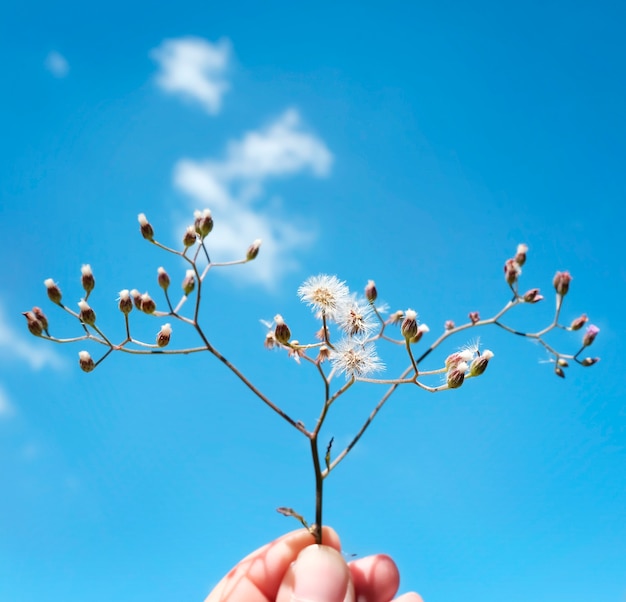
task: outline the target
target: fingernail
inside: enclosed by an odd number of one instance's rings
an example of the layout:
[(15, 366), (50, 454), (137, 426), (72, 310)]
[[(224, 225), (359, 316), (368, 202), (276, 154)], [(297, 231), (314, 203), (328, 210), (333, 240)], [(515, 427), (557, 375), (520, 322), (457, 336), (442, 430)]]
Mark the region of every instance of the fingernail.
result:
[(293, 567), (294, 583), (292, 602), (341, 602), (345, 599), (349, 581), (349, 570), (340, 553), (330, 547), (318, 545), (311, 545), (301, 551)]

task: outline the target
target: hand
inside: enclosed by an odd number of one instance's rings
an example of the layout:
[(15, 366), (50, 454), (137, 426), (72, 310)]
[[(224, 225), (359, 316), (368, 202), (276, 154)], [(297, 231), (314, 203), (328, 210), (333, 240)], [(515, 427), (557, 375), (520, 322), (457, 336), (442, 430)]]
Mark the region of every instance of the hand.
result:
[[(257, 550), (238, 563), (220, 582), (204, 602), (356, 602), (390, 602), (397, 591), (399, 583), (398, 569), (390, 557), (380, 554), (359, 559), (347, 564), (340, 553), (340, 543), (336, 531), (324, 527), (323, 536), (324, 546), (311, 545), (311, 535), (304, 529), (292, 532)], [(394, 602), (423, 602), (422, 598), (414, 592), (398, 597)]]

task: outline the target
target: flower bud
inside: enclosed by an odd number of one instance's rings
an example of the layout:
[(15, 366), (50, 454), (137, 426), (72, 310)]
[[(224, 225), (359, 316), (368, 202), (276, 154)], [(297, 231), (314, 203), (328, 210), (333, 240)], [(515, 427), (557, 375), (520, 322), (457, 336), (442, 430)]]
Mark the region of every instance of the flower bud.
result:
[(165, 291), (167, 290), (170, 284), (170, 280), (169, 276), (163, 267), (159, 267), (157, 271), (158, 273), (157, 279), (160, 287)]
[(289, 342), (291, 335), (290, 329), (289, 328), (284, 321), (281, 315), (276, 315), (274, 319), (275, 324), (274, 335), (276, 341), (282, 344), (286, 344)]
[(583, 337), (582, 345), (589, 346), (592, 344), (600, 330), (597, 326), (593, 325), (589, 325)]
[(182, 284), (182, 288), (185, 294), (185, 295), (189, 295), (194, 290), (195, 286), (195, 273), (193, 269), (190, 269), (186, 271), (185, 279), (184, 277)]
[(444, 325), (444, 329), (447, 331), (452, 330), (455, 328), (455, 324), (454, 321), (450, 320), (446, 320), (445, 324)]
[(374, 303), (376, 300), (378, 295), (376, 286), (374, 280), (369, 280), (365, 288), (365, 297), (370, 303)]
[(163, 325), (157, 335), (156, 340), (158, 347), (164, 347), (169, 344), (172, 331), (171, 325), (168, 323)]
[(583, 314), (577, 318), (573, 320), (570, 326), (570, 330), (575, 331), (580, 330), (588, 320), (587, 314)]
[(43, 312), (41, 308), (36, 306), (32, 308), (32, 312), (42, 325), (43, 330), (47, 333), (49, 324), (47, 318)]
[(393, 324), (397, 324), (397, 323), (402, 321), (404, 317), (404, 313), (402, 310), (398, 310), (392, 314), (388, 320), (388, 323)]
[(127, 315), (132, 311), (133, 303), (130, 292), (126, 289), (119, 292), (118, 306), (121, 312)]
[(142, 235), (145, 240), (153, 241), (154, 235), (154, 231), (151, 225), (148, 221), (144, 213), (140, 213), (138, 216), (138, 220), (140, 225), (140, 230)]
[(88, 352), (83, 350), (79, 352), (79, 363), (80, 367), (84, 372), (89, 373), (95, 369), (95, 364), (92, 358)]
[(80, 320), (85, 324), (94, 325), (96, 320), (96, 315), (93, 309), (92, 309), (84, 299), (78, 302), (80, 310), (79, 315)]
[(557, 271), (553, 280), (553, 284), (555, 289), (557, 293), (562, 296), (566, 295), (569, 289), (569, 285), (572, 279), (571, 275), (567, 271), (563, 272), (559, 272)]
[(210, 233), (213, 228), (213, 219), (211, 215), (211, 211), (208, 209), (204, 209), (202, 212), (198, 211), (194, 211), (194, 227), (197, 234), (203, 239)]
[(193, 246), (196, 242), (197, 238), (196, 232), (194, 226), (188, 226), (183, 237), (183, 244), (185, 247), (189, 247)]
[(490, 350), (485, 350), (482, 354), (478, 356), (472, 361), (470, 365), (469, 370), (471, 376), (477, 376), (482, 375), (485, 371), (488, 365), (489, 361), (494, 355)]
[(136, 289), (132, 289), (130, 292), (130, 296), (132, 297), (135, 307), (139, 310), (141, 310), (141, 293)]
[(54, 279), (49, 278), (44, 281), (44, 285), (46, 286), (48, 296), (51, 301), (56, 304), (61, 304), (62, 295), (60, 289), (57, 284), (52, 280)]
[(41, 336), (43, 332), (43, 326), (32, 311), (22, 313), (22, 315), (27, 319), (27, 326), (29, 331), (35, 336)]
[(145, 313), (150, 314), (154, 313), (156, 309), (156, 304), (152, 298), (151, 298), (147, 292), (140, 296), (139, 309)]
[(420, 324), (418, 327), (416, 335), (410, 339), (410, 343), (413, 344), (417, 343), (422, 337), (425, 332), (429, 332), (429, 327), (425, 324)]
[(400, 328), (401, 332), (405, 339), (409, 340), (417, 335), (418, 329), (417, 319), (417, 314), (413, 309), (408, 309), (405, 313), (405, 317), (402, 323)]
[(588, 357), (581, 361), (581, 364), (586, 367), (593, 365), (599, 361), (601, 359), (598, 357), (594, 358)]
[(254, 260), (257, 256), (259, 252), (262, 241), (261, 239), (256, 239), (249, 247), (246, 254), (246, 261), (250, 261)]
[(465, 371), (467, 368), (467, 363), (462, 362), (448, 371), (446, 378), (447, 384), (450, 389), (454, 389), (458, 388), (463, 384), (465, 376)]
[(508, 259), (505, 264), (504, 268), (505, 278), (506, 282), (510, 285), (512, 285), (517, 282), (518, 278), (521, 273), (521, 268), (519, 264), (513, 259)]
[(330, 358), (330, 349), (325, 345), (321, 345), (323, 346), (320, 346), (318, 355), (316, 359), (317, 363), (322, 363)]
[(274, 333), (274, 331), (269, 331), (266, 335), (264, 342), (264, 347), (268, 349), (273, 349), (277, 344)]
[(517, 248), (516, 255), (514, 259), (515, 261), (520, 267), (523, 266), (526, 260), (526, 255), (529, 247), (525, 244), (519, 244)]
[(95, 286), (95, 281), (91, 267), (88, 263), (81, 266), (81, 282), (84, 289), (86, 293), (87, 298)]
[(557, 365), (555, 368), (555, 374), (561, 378), (565, 378), (565, 373), (561, 367)]
[(448, 356), (445, 361), (445, 366), (448, 371), (455, 367), (463, 363), (464, 363), (467, 368), (467, 361), (470, 361), (472, 359), (473, 355), (472, 351), (466, 349), (460, 352), (456, 352)]
[(528, 303), (534, 304), (542, 300), (543, 296), (539, 294), (539, 290), (537, 287), (526, 292), (523, 296), (523, 300)]
[(472, 324), (474, 325), (480, 321), (480, 317), (479, 312), (475, 311), (469, 313), (468, 316)]
[(563, 358), (558, 358), (556, 364), (557, 362), (557, 365), (564, 368), (569, 367), (569, 363)]

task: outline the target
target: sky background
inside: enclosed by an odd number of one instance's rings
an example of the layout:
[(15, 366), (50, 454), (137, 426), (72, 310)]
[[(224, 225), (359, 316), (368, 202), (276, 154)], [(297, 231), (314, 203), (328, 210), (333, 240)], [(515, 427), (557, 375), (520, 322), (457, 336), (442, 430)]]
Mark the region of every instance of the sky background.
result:
[[(427, 602), (607, 601), (626, 601), (626, 362), (621, 352), (626, 284), (622, 247), (626, 197), (626, 58), (624, 5), (616, 2), (334, 3), (234, 2), (124, 3), (23, 2), (4, 7), (0, 25), (3, 80), (0, 114), (0, 599), (7, 602), (108, 600), (164, 602), (202, 600), (224, 573), (246, 553), (298, 525), (273, 509), (287, 505), (312, 518), (313, 481), (306, 441), (259, 402), (211, 356), (139, 357), (113, 354), (90, 375), (78, 369), (80, 345), (54, 345), (31, 337), (20, 312), (42, 305), (57, 337), (77, 335), (77, 324), (48, 302), (42, 281), (55, 278), (70, 308), (81, 298), (80, 266), (89, 262), (98, 282), (90, 300), (102, 328), (115, 339), (124, 337), (115, 297), (122, 288), (148, 290), (161, 305), (155, 269), (165, 265), (176, 289), (186, 267), (140, 238), (136, 214), (145, 211), (161, 241), (176, 246), (195, 209), (211, 207), (216, 223), (209, 242), (214, 259), (238, 259), (256, 237), (264, 240), (256, 262), (209, 273), (201, 320), (215, 345), (292, 415), (312, 426), (320, 407), (321, 386), (311, 367), (264, 349), (264, 321), (281, 312), (298, 340), (309, 340), (317, 327), (312, 313), (297, 300), (297, 287), (313, 273), (336, 274), (358, 293), (370, 278), (392, 310), (413, 307), (431, 330), (420, 346), (436, 339), (447, 319), (462, 323), (473, 309), (488, 318), (509, 299), (501, 268), (521, 241), (531, 248), (519, 288), (540, 287), (547, 300), (518, 310), (508, 323), (533, 331), (552, 320), (554, 271), (569, 270), (574, 278), (562, 312), (565, 324), (585, 311), (601, 331), (590, 352), (603, 360), (591, 368), (571, 366), (559, 380), (541, 347), (490, 327), (447, 342), (424, 366), (432, 368), (475, 335), (496, 354), (486, 374), (456, 390), (433, 395), (411, 388), (398, 391), (351, 455), (327, 480), (325, 520), (339, 531), (347, 554), (389, 553), (401, 567), (402, 591), (417, 590)], [(333, 407), (324, 435), (344, 446), (366, 418), (382, 390), (374, 385), (357, 385)], [(134, 332), (151, 342), (164, 320), (132, 314)], [(392, 377), (407, 363), (396, 348), (378, 349)], [(578, 349), (581, 332), (552, 338), (565, 353)], [(173, 343), (194, 342), (182, 325), (174, 323)]]

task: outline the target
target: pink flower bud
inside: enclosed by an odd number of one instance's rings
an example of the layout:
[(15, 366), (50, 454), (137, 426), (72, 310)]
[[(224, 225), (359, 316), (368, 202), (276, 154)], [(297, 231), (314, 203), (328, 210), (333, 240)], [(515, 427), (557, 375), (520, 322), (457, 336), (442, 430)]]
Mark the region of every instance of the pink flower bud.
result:
[(197, 238), (196, 232), (194, 226), (188, 226), (183, 237), (183, 244), (185, 247), (189, 247), (193, 246), (196, 242)]
[(587, 314), (583, 314), (577, 318), (573, 320), (570, 326), (570, 330), (575, 331), (580, 330), (588, 320)]
[(452, 330), (455, 328), (455, 324), (454, 321), (450, 320), (446, 320), (445, 324), (444, 325), (444, 329), (447, 331)]
[(194, 217), (195, 219), (194, 224), (195, 230), (201, 239), (203, 239), (212, 231), (213, 227), (213, 219), (211, 215), (211, 211), (208, 209), (204, 209), (202, 212), (198, 211), (194, 211)]
[(89, 305), (84, 299), (78, 302), (80, 310), (79, 315), (80, 320), (85, 324), (90, 325), (94, 325), (96, 320), (96, 315), (93, 309)]
[(257, 257), (262, 243), (261, 239), (256, 239), (249, 247), (246, 254), (246, 261), (252, 261)]
[(479, 312), (475, 311), (469, 313), (468, 316), (472, 324), (474, 325), (480, 321), (480, 317)]
[(132, 311), (133, 303), (130, 292), (126, 289), (119, 292), (118, 306), (121, 312), (127, 315)]
[(274, 319), (275, 325), (274, 334), (276, 341), (282, 344), (286, 344), (290, 341), (291, 333), (289, 328), (284, 321), (281, 315), (276, 315)]
[(461, 363), (449, 370), (446, 377), (447, 384), (450, 389), (454, 389), (459, 388), (463, 384), (465, 376), (465, 372), (467, 369), (467, 363), (461, 361)]
[(553, 284), (555, 289), (558, 294), (562, 296), (566, 295), (569, 289), (569, 285), (572, 279), (571, 275), (567, 271), (563, 272), (557, 272), (553, 280)]
[(401, 334), (405, 339), (409, 340), (417, 335), (418, 330), (417, 319), (416, 321), (417, 314), (414, 310), (408, 309), (405, 313), (405, 317), (401, 325)]
[(169, 276), (166, 271), (163, 267), (159, 267), (157, 271), (157, 280), (160, 287), (165, 291), (167, 290), (170, 284), (170, 280)]
[(49, 278), (44, 281), (44, 285), (46, 286), (48, 296), (51, 301), (56, 304), (61, 304), (62, 295), (60, 289), (57, 284), (52, 280), (54, 279)]
[(171, 325), (169, 323), (163, 325), (157, 335), (156, 340), (158, 347), (164, 347), (169, 344), (172, 331)]
[(26, 317), (28, 330), (35, 336), (41, 336), (43, 332), (43, 326), (32, 311), (22, 313), (22, 315)]
[(519, 244), (517, 248), (516, 255), (514, 259), (515, 261), (520, 267), (523, 266), (526, 260), (526, 255), (529, 247), (525, 244)]
[(521, 268), (519, 264), (513, 259), (508, 259), (504, 266), (505, 279), (508, 284), (512, 285), (517, 282), (518, 278), (521, 273)]
[(523, 296), (523, 300), (528, 303), (534, 304), (542, 300), (543, 296), (539, 294), (539, 290), (537, 287), (526, 292)]
[(376, 286), (374, 280), (369, 280), (365, 288), (365, 297), (370, 303), (374, 303), (376, 300), (378, 295)]
[(581, 364), (586, 367), (593, 365), (599, 361), (601, 361), (599, 357), (594, 358), (588, 357), (581, 361)]
[(81, 268), (81, 282), (84, 289), (86, 293), (87, 298), (95, 286), (95, 281), (91, 267), (89, 264), (84, 264)]
[(33, 307), (32, 312), (36, 318), (41, 324), (43, 329), (47, 333), (49, 324), (47, 318), (40, 307)]
[(140, 213), (138, 216), (138, 220), (140, 225), (140, 230), (142, 235), (145, 240), (153, 241), (154, 235), (154, 231), (151, 225), (148, 221), (144, 213)]
[(139, 309), (145, 313), (150, 314), (154, 313), (156, 309), (156, 304), (152, 298), (151, 298), (147, 292), (140, 296)]
[(132, 297), (135, 307), (139, 310), (141, 310), (141, 293), (136, 289), (132, 289), (130, 292), (130, 296)]
[(79, 364), (81, 369), (85, 372), (89, 373), (95, 369), (95, 364), (92, 358), (88, 352), (83, 350), (79, 352)]
[(185, 294), (185, 295), (189, 295), (194, 290), (195, 286), (195, 273), (193, 269), (190, 269), (186, 271), (185, 279), (184, 277), (182, 284), (182, 288)]
[(600, 330), (597, 326), (593, 325), (589, 325), (583, 337), (582, 345), (589, 346), (592, 344)]

